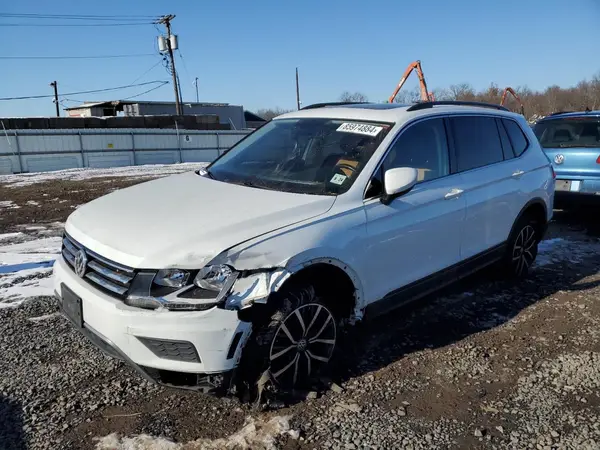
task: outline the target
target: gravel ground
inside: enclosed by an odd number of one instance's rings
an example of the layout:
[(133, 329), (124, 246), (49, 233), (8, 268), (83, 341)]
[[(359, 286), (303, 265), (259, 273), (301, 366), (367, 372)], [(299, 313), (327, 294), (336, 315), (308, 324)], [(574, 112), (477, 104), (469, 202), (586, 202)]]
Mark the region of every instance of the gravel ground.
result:
[[(224, 448), (347, 449), (382, 448), (600, 449), (600, 254), (599, 225), (593, 218), (558, 213), (540, 252), (539, 263), (527, 281), (516, 284), (498, 280), (492, 272), (482, 273), (424, 301), (357, 328), (345, 360), (336, 369), (329, 391), (301, 393), (294, 403), (257, 410), (232, 399), (218, 399), (194, 393), (162, 388), (146, 382), (124, 364), (105, 356), (77, 334), (57, 312), (57, 305), (51, 297), (34, 297), (17, 307), (0, 309), (0, 449), (201, 449)], [(14, 215), (2, 223), (2, 232), (22, 231), (28, 225), (64, 220), (66, 212), (52, 211), (52, 201), (40, 201), (41, 193), (62, 189), (70, 207), (130, 181), (101, 180), (105, 187), (97, 191), (67, 194), (75, 181), (40, 183), (35, 187), (1, 188), (0, 193), (13, 192), (5, 200), (24, 207), (30, 199), (40, 203), (40, 216)], [(44, 236), (60, 233), (57, 226), (38, 230)], [(88, 185), (95, 189), (100, 185), (95, 180)]]

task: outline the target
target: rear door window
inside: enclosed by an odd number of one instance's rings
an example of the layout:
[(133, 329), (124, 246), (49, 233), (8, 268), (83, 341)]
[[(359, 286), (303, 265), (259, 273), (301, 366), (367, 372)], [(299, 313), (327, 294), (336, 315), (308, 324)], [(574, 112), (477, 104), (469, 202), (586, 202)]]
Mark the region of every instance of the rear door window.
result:
[(498, 130), (494, 117), (474, 116), (450, 117), (456, 151), (459, 172), (470, 170), (503, 161), (504, 159), (503, 151)]
[(521, 128), (515, 121), (507, 119), (503, 119), (501, 120), (504, 125), (507, 132), (513, 148), (514, 153), (517, 157), (521, 156), (528, 146), (528, 142)]

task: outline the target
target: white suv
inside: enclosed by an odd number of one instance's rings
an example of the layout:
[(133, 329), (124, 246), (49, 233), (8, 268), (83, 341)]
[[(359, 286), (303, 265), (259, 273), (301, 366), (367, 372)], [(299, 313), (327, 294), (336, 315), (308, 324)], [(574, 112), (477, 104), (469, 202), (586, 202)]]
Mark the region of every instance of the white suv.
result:
[(79, 208), (67, 219), (62, 256), (54, 265), (55, 289), (63, 312), (78, 329), (105, 351), (128, 362), (148, 378), (167, 385), (210, 391), (245, 386), (253, 389), (257, 380), (271, 380), (278, 386), (300, 386), (330, 362), (340, 338), (340, 327), (384, 313), (493, 263), (515, 276), (524, 276), (536, 257), (537, 246), (553, 213), (554, 170), (524, 118), (496, 105), (461, 102), (423, 102), (411, 106), (392, 104), (319, 104), (277, 117), (242, 140), (205, 169), (151, 181), (111, 193)]

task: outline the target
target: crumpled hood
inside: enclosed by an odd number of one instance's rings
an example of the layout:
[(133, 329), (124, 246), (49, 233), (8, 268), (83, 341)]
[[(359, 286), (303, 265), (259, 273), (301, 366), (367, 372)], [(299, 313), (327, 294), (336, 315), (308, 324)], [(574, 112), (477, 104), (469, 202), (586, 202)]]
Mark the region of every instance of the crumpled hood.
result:
[(131, 267), (151, 269), (173, 267), (192, 269), (202, 267), (221, 252), (245, 241), (286, 226), (321, 215), (329, 210), (335, 201), (335, 197), (287, 193), (248, 187), (220, 182), (190, 172), (143, 183), (108, 194), (80, 207), (68, 218), (65, 229), (74, 239), (91, 250), (111, 260)]

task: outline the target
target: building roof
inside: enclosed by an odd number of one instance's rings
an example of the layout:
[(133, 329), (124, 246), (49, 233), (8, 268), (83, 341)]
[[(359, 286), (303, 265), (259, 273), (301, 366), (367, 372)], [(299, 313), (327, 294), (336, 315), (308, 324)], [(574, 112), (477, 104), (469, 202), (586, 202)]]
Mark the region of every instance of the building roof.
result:
[(245, 110), (244, 112), (245, 120), (248, 121), (266, 122), (267, 121), (263, 118), (249, 111)]
[[(126, 105), (141, 104), (166, 105), (174, 105), (176, 102), (160, 101), (139, 101), (117, 100), (113, 100), (111, 101), (85, 102), (79, 105), (65, 108), (66, 111), (96, 107), (110, 107)], [(234, 106), (238, 105), (231, 105), (228, 103), (195, 102), (183, 102), (183, 106), (202, 106), (211, 107)]]

